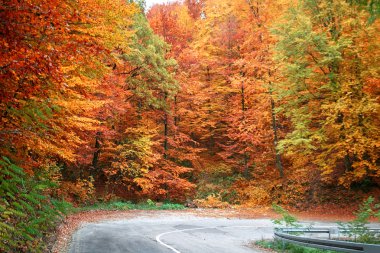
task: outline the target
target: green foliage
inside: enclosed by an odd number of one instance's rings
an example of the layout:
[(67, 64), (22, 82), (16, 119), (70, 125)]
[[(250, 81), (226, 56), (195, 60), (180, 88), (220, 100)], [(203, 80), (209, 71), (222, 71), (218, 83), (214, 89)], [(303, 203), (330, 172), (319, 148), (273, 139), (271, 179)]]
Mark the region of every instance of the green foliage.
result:
[(338, 251), (333, 251), (317, 249), (312, 248), (308, 247), (304, 247), (296, 245), (289, 243), (284, 243), (284, 245), (281, 241), (273, 240), (261, 240), (254, 243), (261, 248), (270, 249), (276, 252), (299, 253), (333, 253)]
[(272, 204), (272, 207), (273, 209), (276, 213), (281, 215), (281, 218), (272, 220), (274, 224), (289, 227), (299, 227), (298, 220), (295, 216), (290, 215), (290, 213), (282, 207), (276, 204)]
[(166, 54), (170, 48), (168, 44), (163, 41), (158, 35), (155, 35), (146, 18), (143, 14), (137, 14), (134, 19), (135, 22), (132, 28), (135, 30), (135, 34), (132, 38), (131, 50), (128, 54), (123, 55), (123, 59), (129, 62), (133, 68), (127, 77), (127, 83), (136, 96), (144, 101), (144, 105), (142, 106), (164, 109), (168, 109), (166, 103), (166, 98), (173, 98), (178, 91), (179, 87), (174, 77), (173, 71), (177, 64), (174, 59), (167, 59)]
[[(367, 24), (368, 12), (361, 9), (359, 1), (352, 1), (359, 3), (351, 5), (345, 1), (330, 1), (326, 0), (314, 1), (298, 1), (295, 7), (291, 8), (285, 17), (288, 22), (280, 22), (273, 31), (278, 40), (275, 46), (274, 57), (277, 63), (280, 76), (279, 81), (274, 83), (273, 90), (278, 105), (277, 112), (281, 113), (291, 121), (291, 127), (285, 137), (278, 142), (278, 150), (291, 160), (293, 168), (302, 167), (311, 170), (315, 164), (320, 168), (323, 180), (330, 183), (337, 183), (349, 188), (353, 183), (370, 180), (374, 183), (378, 175), (378, 135), (379, 127), (377, 123), (377, 118), (379, 107), (375, 97), (371, 92), (366, 92), (367, 80), (371, 78), (378, 79), (378, 64), (373, 64), (371, 60), (377, 52), (376, 27)], [(303, 159), (304, 165), (300, 163)]]
[(344, 234), (357, 241), (365, 243), (378, 243), (380, 238), (375, 234), (370, 232), (367, 226), (371, 217), (376, 217), (379, 213), (379, 209), (376, 214), (376, 208), (378, 208), (378, 205), (373, 206), (374, 202), (374, 198), (370, 196), (370, 197), (363, 202), (360, 206), (358, 211), (355, 213), (356, 217), (353, 221), (346, 223), (338, 222), (340, 230), (345, 230)]
[(24, 102), (25, 104), (21, 110), (16, 108), (11, 107), (7, 108), (7, 114), (11, 117), (19, 119), (22, 123), (22, 127), (26, 129), (31, 129), (34, 131), (40, 131), (48, 129), (47, 121), (51, 118), (54, 112), (56, 107), (53, 108), (50, 104), (45, 101), (36, 101), (29, 99)]
[(232, 189), (232, 187), (236, 181), (243, 179), (241, 175), (234, 172), (230, 166), (222, 163), (211, 163), (206, 165), (205, 169), (201, 171), (196, 175), (197, 181), (197, 193), (195, 197), (197, 199), (205, 199), (209, 196), (215, 195), (220, 197), (222, 201), (225, 201), (229, 203), (237, 204), (238, 200), (238, 196), (236, 191)]
[(376, 208), (377, 212), (376, 211), (374, 215), (379, 221), (380, 223), (380, 203), (375, 205), (375, 210)]
[(129, 201), (126, 202), (120, 201), (103, 202), (94, 204), (95, 205), (81, 207), (76, 209), (76, 211), (80, 212), (82, 211), (97, 210), (122, 210), (120, 211), (127, 210), (182, 210), (186, 208), (181, 204), (169, 203), (156, 203), (149, 199), (147, 201), (139, 203), (136, 204)]
[(153, 140), (155, 135), (157, 135), (157, 129), (149, 129), (146, 123), (135, 128), (126, 130), (127, 136), (125, 142), (118, 145), (116, 149), (118, 153), (116, 157), (115, 162), (112, 163), (110, 172), (108, 171), (110, 180), (117, 180), (121, 178), (133, 180), (135, 178), (141, 177), (151, 169), (157, 160), (157, 156), (153, 148), (158, 143)]
[(186, 208), (181, 204), (169, 203), (165, 203), (160, 207), (158, 208), (161, 210), (182, 210)]
[(374, 22), (380, 15), (380, 1), (376, 0), (348, 0), (349, 3), (352, 4), (358, 5), (364, 9), (366, 9), (370, 14), (370, 18), (369, 16), (368, 21), (370, 24)]
[(130, 202), (114, 201), (110, 201), (112, 202), (103, 203), (105, 202), (96, 203), (92, 205), (80, 207), (75, 210), (78, 212), (93, 210), (130, 210), (135, 205)]
[(0, 158), (0, 208), (1, 212), (0, 219), (0, 233), (2, 236), (0, 243), (0, 252), (43, 252), (45, 248), (43, 238), (54, 226), (56, 222), (71, 210), (71, 205), (65, 202), (52, 199), (44, 195), (44, 192), (55, 185), (47, 181), (36, 180), (25, 173), (22, 168), (15, 165), (6, 157)]
[(156, 206), (155, 205), (155, 203), (150, 199), (149, 198), (146, 202), (146, 204), (150, 207)]

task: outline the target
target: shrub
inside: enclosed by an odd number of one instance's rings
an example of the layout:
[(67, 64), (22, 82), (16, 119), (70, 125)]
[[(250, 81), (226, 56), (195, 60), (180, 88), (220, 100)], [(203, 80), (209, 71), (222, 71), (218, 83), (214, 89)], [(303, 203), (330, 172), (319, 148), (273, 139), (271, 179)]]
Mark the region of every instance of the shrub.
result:
[(77, 211), (100, 210), (180, 210), (185, 209), (184, 205), (172, 203), (156, 203), (149, 199), (147, 201), (135, 204), (129, 201), (123, 202), (125, 201), (98, 202), (92, 205), (80, 207), (81, 208), (77, 208)]
[(226, 202), (222, 201), (220, 196), (219, 195), (211, 194), (205, 199), (195, 199), (194, 202), (198, 207), (205, 208), (228, 208), (230, 205)]
[(271, 198), (269, 194), (267, 189), (265, 189), (265, 187), (248, 184), (244, 187), (242, 187), (236, 188), (237, 193), (238, 197), (244, 205), (250, 207), (254, 207), (262, 205), (266, 205), (270, 203)]
[(274, 204), (272, 204), (272, 207), (273, 209), (276, 213), (281, 215), (281, 218), (273, 220), (273, 223), (279, 225), (283, 225), (287, 227), (299, 227), (298, 220), (295, 216), (290, 215), (290, 213), (282, 207), (278, 205)]
[(60, 183), (60, 187), (57, 191), (57, 195), (70, 202), (77, 203), (84, 203), (91, 204), (95, 202), (95, 188), (93, 184), (94, 181), (92, 177), (87, 178), (89, 179), (78, 179), (74, 182), (64, 181)]
[(43, 240), (44, 236), (54, 227), (56, 222), (71, 208), (71, 204), (52, 199), (43, 193), (56, 185), (48, 181), (42, 181), (36, 180), (25, 173), (23, 169), (13, 164), (5, 157), (0, 158), (0, 197), (0, 232), (1, 236), (0, 245), (0, 252), (42, 252), (46, 247)]
[(371, 217), (376, 217), (378, 214), (376, 210), (378, 207), (378, 205), (374, 205), (374, 198), (370, 196), (370, 197), (363, 202), (359, 207), (358, 211), (355, 213), (356, 217), (355, 219), (349, 222), (345, 223), (339, 222), (340, 229), (346, 231), (344, 234), (348, 235), (350, 238), (354, 238), (355, 241), (366, 243), (379, 243), (379, 237), (375, 234), (370, 232), (367, 226)]
[(285, 253), (283, 252), (290, 253), (334, 253), (338, 251), (333, 251), (313, 248), (300, 246), (295, 244), (287, 243), (282, 243), (281, 241), (275, 240), (262, 240), (255, 242), (255, 246), (256, 245), (261, 248), (269, 249), (274, 252), (280, 252)]

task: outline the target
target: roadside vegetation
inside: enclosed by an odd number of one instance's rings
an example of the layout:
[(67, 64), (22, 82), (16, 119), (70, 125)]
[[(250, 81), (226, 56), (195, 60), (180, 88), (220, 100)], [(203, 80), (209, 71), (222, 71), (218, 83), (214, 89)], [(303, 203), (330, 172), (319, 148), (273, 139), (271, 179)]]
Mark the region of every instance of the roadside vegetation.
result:
[(5, 252), (19, 252), (28, 251), (33, 248), (33, 252), (43, 252), (46, 246), (43, 240), (64, 217), (72, 211), (72, 204), (52, 197), (47, 193), (58, 186), (52, 182), (40, 179), (38, 173), (33, 177), (28, 176), (21, 168), (12, 163), (5, 157), (0, 161), (0, 198), (0, 251)]
[(101, 202), (90, 205), (85, 206), (76, 208), (74, 212), (78, 212), (93, 210), (117, 210), (121, 211), (126, 210), (181, 210), (185, 209), (185, 206), (181, 204), (171, 203), (154, 202), (149, 199), (145, 202), (135, 203), (133, 203), (129, 201), (125, 202), (126, 201), (119, 201)]
[(370, 197), (362, 203), (358, 209), (355, 214), (356, 218), (349, 222), (344, 223), (339, 221), (339, 229), (346, 232), (343, 233), (343, 236), (345, 236), (350, 240), (357, 242), (365, 243), (380, 244), (380, 233), (375, 233), (371, 232), (367, 225), (369, 224), (371, 219), (377, 219), (380, 223), (380, 203), (376, 204), (374, 202), (374, 197)]
[(289, 243), (283, 243), (279, 241), (267, 240), (256, 241), (255, 245), (261, 248), (268, 249), (272, 250), (276, 252), (297, 253), (335, 253), (338, 251), (333, 251), (318, 249), (296, 245)]
[[(369, 224), (371, 219), (377, 219), (380, 223), (380, 203), (375, 205), (373, 196), (363, 202), (355, 213), (356, 218), (354, 220), (347, 222), (338, 222), (340, 231), (344, 231), (340, 234), (340, 238), (335, 238), (338, 240), (354, 241), (354, 242), (374, 244), (380, 244), (380, 233), (373, 233), (367, 225)], [(333, 251), (311, 248), (298, 245), (287, 242), (283, 242), (280, 240), (261, 240), (254, 243), (257, 247), (273, 250), (277, 252), (300, 253), (323, 253), (336, 252), (338, 251)], [(279, 205), (273, 204), (272, 208), (280, 217), (272, 220), (274, 224), (282, 228), (300, 228), (302, 227), (297, 218), (289, 213), (288, 211)], [(302, 233), (295, 233), (295, 235), (302, 235)]]

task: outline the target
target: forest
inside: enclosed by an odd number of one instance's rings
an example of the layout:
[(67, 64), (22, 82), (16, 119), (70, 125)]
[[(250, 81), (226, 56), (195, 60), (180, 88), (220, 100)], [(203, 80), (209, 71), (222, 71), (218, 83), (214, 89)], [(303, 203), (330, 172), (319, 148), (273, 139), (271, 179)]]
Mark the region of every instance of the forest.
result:
[(62, 213), (68, 203), (77, 206), (116, 199), (135, 202), (150, 200), (160, 202), (183, 203), (190, 202), (217, 207), (224, 203), (249, 207), (276, 204), (300, 208), (331, 203), (342, 205), (361, 201), (368, 196), (380, 197), (380, 21), (380, 1), (373, 0), (188, 0), (155, 5), (146, 10), (144, 1), (112, 0), (5, 0), (0, 2), (0, 196), (0, 233), (6, 240), (0, 241), (0, 249), (21, 251), (39, 245), (43, 231), (54, 222), (52, 218)]

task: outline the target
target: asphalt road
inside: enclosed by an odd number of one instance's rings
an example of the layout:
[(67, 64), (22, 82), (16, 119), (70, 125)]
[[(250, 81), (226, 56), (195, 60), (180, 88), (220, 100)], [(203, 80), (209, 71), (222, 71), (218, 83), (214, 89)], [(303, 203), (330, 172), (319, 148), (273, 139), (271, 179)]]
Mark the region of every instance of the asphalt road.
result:
[(68, 253), (161, 253), (249, 253), (261, 252), (259, 250), (248, 247), (250, 241), (273, 237), (273, 223), (268, 219), (238, 219), (216, 218), (205, 218), (186, 215), (161, 215), (152, 217), (142, 217), (131, 219), (86, 224), (74, 234)]

